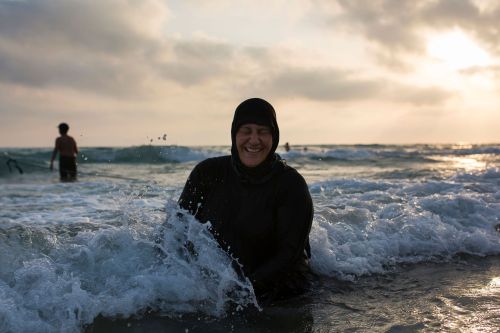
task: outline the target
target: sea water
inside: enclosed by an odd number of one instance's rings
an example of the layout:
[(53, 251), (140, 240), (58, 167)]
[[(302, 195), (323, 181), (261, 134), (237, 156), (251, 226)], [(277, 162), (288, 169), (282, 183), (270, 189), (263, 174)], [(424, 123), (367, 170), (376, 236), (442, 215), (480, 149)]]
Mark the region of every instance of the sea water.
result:
[(48, 168), (51, 149), (0, 149), (0, 332), (333, 332), (337, 331), (370, 332), (499, 331), (500, 324), (500, 144), (484, 145), (408, 145), (296, 146), (287, 152), (279, 148), (277, 152), (306, 178), (313, 200), (315, 213), (310, 238), (312, 253), (311, 267), (315, 275), (312, 290), (302, 297), (285, 302), (259, 305), (248, 280), (234, 271), (230, 259), (217, 245), (207, 228), (187, 215), (180, 219), (176, 202), (194, 165), (205, 158), (230, 154), (229, 147), (144, 146), (119, 148), (82, 148), (78, 158), (78, 182), (59, 183), (57, 170), (51, 173)]

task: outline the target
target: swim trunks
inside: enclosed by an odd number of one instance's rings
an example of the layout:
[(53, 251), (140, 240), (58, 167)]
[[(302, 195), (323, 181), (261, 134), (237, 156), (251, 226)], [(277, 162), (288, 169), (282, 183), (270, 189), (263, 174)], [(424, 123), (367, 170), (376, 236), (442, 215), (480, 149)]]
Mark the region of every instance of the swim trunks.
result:
[(77, 168), (76, 161), (76, 157), (68, 156), (60, 156), (59, 163), (59, 169), (61, 181), (72, 181), (76, 180)]

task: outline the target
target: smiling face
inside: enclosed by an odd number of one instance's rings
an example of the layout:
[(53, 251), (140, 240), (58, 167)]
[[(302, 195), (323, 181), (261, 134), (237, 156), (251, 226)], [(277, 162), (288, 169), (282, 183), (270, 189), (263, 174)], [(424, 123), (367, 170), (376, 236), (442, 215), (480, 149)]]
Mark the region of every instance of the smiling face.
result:
[(244, 124), (238, 128), (235, 139), (237, 151), (241, 162), (247, 167), (255, 167), (262, 163), (267, 157), (271, 150), (273, 141), (272, 136), (272, 132), (271, 127), (254, 124)]

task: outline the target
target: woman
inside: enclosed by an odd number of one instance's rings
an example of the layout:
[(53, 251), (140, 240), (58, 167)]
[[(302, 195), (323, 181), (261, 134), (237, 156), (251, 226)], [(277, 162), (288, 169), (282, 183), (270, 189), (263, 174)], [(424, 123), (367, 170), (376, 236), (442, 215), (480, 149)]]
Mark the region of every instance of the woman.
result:
[(302, 293), (308, 286), (307, 277), (309, 270), (308, 260), (310, 256), (309, 236), (313, 215), (312, 201), (305, 180), (295, 169), (287, 165), (275, 152), (279, 142), (279, 131), (274, 108), (267, 101), (257, 98), (252, 98), (241, 103), (235, 111), (231, 129), (231, 156), (211, 158), (201, 162), (194, 168), (189, 177), (179, 200), (179, 205), (203, 223), (210, 222), (212, 231), (219, 244), (241, 264), (243, 271), (252, 283), (257, 296), (269, 298), (282, 298)]

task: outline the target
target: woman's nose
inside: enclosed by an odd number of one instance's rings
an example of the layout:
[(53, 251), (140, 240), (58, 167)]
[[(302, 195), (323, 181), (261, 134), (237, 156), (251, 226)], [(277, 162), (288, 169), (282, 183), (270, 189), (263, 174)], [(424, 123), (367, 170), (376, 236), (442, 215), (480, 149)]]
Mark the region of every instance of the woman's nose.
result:
[(252, 132), (250, 135), (250, 142), (254, 142), (258, 143), (259, 141), (259, 136), (257, 132)]

